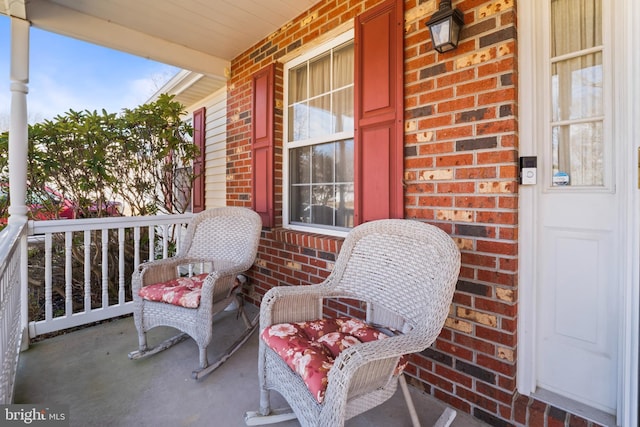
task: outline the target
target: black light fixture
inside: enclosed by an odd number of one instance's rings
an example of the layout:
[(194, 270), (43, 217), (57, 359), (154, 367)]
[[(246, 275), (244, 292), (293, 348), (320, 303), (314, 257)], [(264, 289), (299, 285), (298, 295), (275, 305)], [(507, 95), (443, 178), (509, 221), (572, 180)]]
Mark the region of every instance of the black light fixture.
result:
[(462, 27), (464, 23), (464, 18), (462, 13), (458, 8), (451, 9), (451, 0), (440, 0), (438, 12), (434, 13), (426, 24), (429, 28), (431, 34), (431, 38), (434, 49), (441, 53), (447, 52), (456, 48), (458, 44), (459, 36)]

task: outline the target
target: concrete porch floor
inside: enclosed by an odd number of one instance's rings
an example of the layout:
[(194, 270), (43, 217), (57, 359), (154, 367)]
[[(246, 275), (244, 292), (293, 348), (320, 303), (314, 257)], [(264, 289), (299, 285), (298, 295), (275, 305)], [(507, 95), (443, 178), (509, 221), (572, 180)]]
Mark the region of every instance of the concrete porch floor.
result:
[[(257, 331), (229, 360), (208, 376), (198, 381), (191, 379), (191, 371), (198, 366), (197, 345), (189, 339), (169, 349), (145, 359), (133, 361), (128, 359), (127, 353), (137, 348), (137, 335), (131, 316), (33, 343), (28, 350), (21, 353), (14, 399), (14, 403), (35, 403), (51, 405), (69, 405), (70, 426), (151, 426), (155, 427), (200, 426), (229, 427), (244, 426), (244, 412), (257, 410), (259, 403), (257, 366), (258, 336)], [(390, 401), (347, 422), (346, 426), (411, 426), (411, 420), (399, 388)], [(209, 349), (209, 361), (215, 361), (245, 326), (241, 319), (236, 320), (235, 311), (221, 314), (216, 320), (213, 339)], [(416, 408), (423, 426), (431, 426), (445, 408), (444, 404), (410, 386)], [(458, 412), (453, 427), (478, 427), (487, 425), (466, 414)], [(157, 328), (149, 334), (150, 346), (170, 336), (176, 331), (168, 328)], [(273, 407), (287, 406), (277, 393), (272, 392)], [(277, 424), (281, 427), (299, 426), (296, 420)]]

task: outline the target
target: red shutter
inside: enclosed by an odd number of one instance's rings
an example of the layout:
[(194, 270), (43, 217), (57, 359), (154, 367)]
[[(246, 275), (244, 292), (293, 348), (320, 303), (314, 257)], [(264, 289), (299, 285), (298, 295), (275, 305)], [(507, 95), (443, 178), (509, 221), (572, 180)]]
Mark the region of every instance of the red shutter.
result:
[(376, 7), (356, 17), (355, 34), (355, 113), (356, 122), (355, 137), (355, 220), (356, 224), (383, 218), (400, 218), (404, 217), (402, 180), (403, 170), (403, 0), (388, 0)]
[(274, 156), (273, 152), (274, 138), (274, 86), (275, 64), (271, 64), (254, 75), (252, 81), (253, 88), (252, 93), (252, 208), (261, 216), (264, 227), (273, 227), (275, 222), (274, 205), (274, 175), (273, 170)]
[(193, 138), (194, 144), (198, 147), (199, 153), (193, 162), (193, 170), (195, 178), (193, 183), (192, 202), (192, 212), (197, 213), (205, 210), (205, 162), (206, 140), (206, 133), (205, 129), (206, 123), (206, 113), (205, 106), (193, 112)]

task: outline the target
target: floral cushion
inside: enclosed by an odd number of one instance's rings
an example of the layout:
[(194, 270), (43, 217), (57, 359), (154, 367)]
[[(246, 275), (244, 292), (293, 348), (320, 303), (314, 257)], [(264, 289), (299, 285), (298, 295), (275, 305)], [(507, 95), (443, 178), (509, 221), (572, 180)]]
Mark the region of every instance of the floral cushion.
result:
[[(359, 320), (345, 317), (333, 319), (325, 319), (305, 322), (276, 324), (266, 328), (261, 335), (266, 344), (282, 358), (292, 370), (299, 374), (318, 403), (322, 403), (328, 382), (328, 373), (333, 365), (335, 359), (341, 351), (355, 344), (387, 338), (385, 334)], [(403, 357), (396, 370), (396, 374), (400, 374), (406, 365), (406, 361)]]
[(202, 285), (209, 273), (202, 273), (204, 274), (195, 275), (191, 277), (182, 277), (165, 282), (158, 283), (142, 287), (139, 291), (139, 296), (149, 301), (162, 302), (189, 308), (198, 308), (200, 303)]

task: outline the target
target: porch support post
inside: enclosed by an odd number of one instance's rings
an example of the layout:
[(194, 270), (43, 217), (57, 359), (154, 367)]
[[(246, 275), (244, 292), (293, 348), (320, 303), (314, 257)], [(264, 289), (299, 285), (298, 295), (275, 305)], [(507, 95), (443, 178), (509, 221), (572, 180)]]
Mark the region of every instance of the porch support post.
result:
[(30, 25), (28, 21), (17, 18), (11, 16), (11, 55), (10, 78), (11, 104), (9, 136), (9, 148), (8, 153), (10, 204), (9, 209), (9, 222), (21, 222), (27, 220), (26, 194), (27, 180), (28, 133), (27, 110), (27, 99), (29, 75), (29, 33)]
[[(11, 16), (11, 49), (10, 80), (11, 102), (8, 156), (10, 204), (8, 209), (9, 217), (9, 223), (26, 223), (27, 219), (26, 194), (27, 184), (28, 144), (27, 98), (29, 75), (29, 44), (30, 22)], [(22, 339), (21, 340), (21, 350), (25, 350), (29, 346), (28, 327), (28, 287), (27, 236), (23, 233), (20, 246), (20, 270), (21, 292), (20, 302)]]

